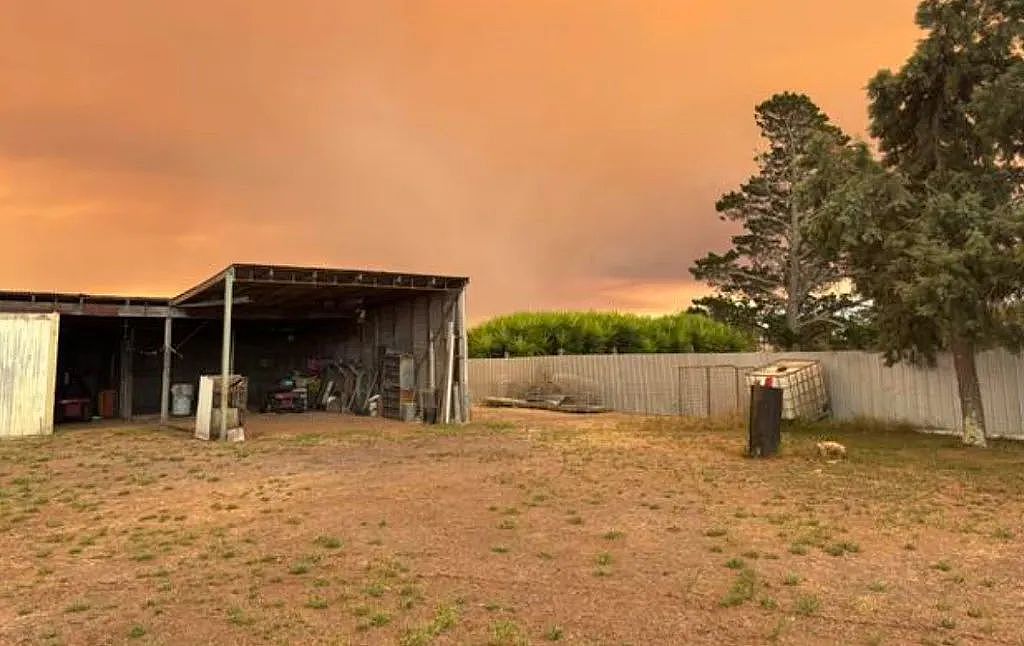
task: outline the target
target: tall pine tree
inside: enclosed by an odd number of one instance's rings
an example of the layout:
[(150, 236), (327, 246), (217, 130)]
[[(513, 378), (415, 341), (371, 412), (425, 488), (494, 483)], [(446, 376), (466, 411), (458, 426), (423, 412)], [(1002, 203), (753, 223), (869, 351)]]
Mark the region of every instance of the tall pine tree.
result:
[(1015, 308), (1024, 295), (1024, 74), (1024, 3), (1020, 0), (926, 0), (919, 5), (916, 22), (927, 33), (900, 71), (880, 71), (869, 84), (871, 133), (878, 140), (884, 168), (862, 158), (858, 177), (837, 194), (832, 217), (822, 221), (829, 239), (837, 242), (859, 292), (874, 301), (882, 346), (891, 362), (912, 357), (933, 360), (938, 350), (950, 350), (957, 376), (964, 443), (984, 446), (986, 439), (984, 412), (976, 365), (977, 350), (996, 345), (1019, 347), (1023, 336)]
[(717, 289), (718, 295), (694, 303), (701, 309), (723, 316), (732, 323), (751, 318), (769, 342), (788, 349), (821, 347), (844, 322), (842, 312), (851, 306), (851, 299), (839, 289), (843, 275), (833, 255), (825, 254), (810, 236), (834, 187), (843, 179), (828, 174), (829, 182), (818, 178), (822, 157), (814, 151), (829, 151), (849, 145), (849, 138), (804, 94), (786, 93), (776, 94), (755, 108), (755, 120), (768, 147), (756, 157), (759, 171), (737, 190), (724, 195), (715, 206), (721, 217), (741, 224), (744, 231), (732, 238), (732, 248), (722, 254), (711, 253), (696, 262), (690, 273)]

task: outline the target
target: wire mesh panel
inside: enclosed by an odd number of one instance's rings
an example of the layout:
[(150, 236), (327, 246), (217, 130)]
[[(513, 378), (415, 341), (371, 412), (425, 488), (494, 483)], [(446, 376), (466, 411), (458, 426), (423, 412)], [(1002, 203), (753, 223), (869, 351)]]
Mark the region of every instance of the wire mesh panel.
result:
[(718, 365), (714, 366), (687, 366), (679, 367), (679, 413), (684, 416), (701, 417), (716, 417), (746, 411), (748, 404), (745, 394), (745, 370), (731, 365)]

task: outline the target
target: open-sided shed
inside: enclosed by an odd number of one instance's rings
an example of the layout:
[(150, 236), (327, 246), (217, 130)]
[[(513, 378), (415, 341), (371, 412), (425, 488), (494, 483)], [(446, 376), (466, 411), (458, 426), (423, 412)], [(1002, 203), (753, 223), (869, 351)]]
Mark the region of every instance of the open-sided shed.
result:
[[(247, 264), (233, 264), (209, 279), (175, 297), (166, 299), (11, 292), (0, 292), (0, 310), (8, 322), (0, 328), (0, 366), (35, 366), (40, 360), (55, 378), (55, 399), (85, 393), (91, 398), (93, 412), (115, 400), (119, 417), (159, 413), (162, 422), (170, 417), (170, 384), (196, 382), (201, 374), (242, 374), (250, 380), (249, 406), (258, 407), (265, 393), (284, 374), (328, 361), (361, 368), (379, 390), (384, 386), (381, 366), (387, 356), (399, 355), (409, 368), (416, 416), (433, 422), (468, 421), (468, 401), (465, 291), (468, 278), (405, 273)], [(26, 324), (41, 327), (34, 338), (45, 339), (41, 314), (58, 315), (44, 320), (59, 330), (53, 359), (24, 355), (26, 345), (14, 342), (14, 320), (24, 321), (19, 333), (24, 337)], [(0, 419), (4, 410), (25, 409), (27, 392), (11, 388), (0, 391)], [(54, 399), (33, 404), (39, 411), (54, 410)], [(44, 420), (37, 432), (50, 432)], [(117, 393), (103, 401), (98, 393)]]

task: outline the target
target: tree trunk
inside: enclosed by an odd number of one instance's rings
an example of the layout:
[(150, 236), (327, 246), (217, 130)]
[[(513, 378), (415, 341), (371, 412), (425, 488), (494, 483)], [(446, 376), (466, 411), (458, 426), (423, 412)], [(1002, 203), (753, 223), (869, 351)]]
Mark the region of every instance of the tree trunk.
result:
[(958, 386), (962, 420), (962, 440), (965, 445), (986, 447), (986, 432), (983, 406), (976, 366), (975, 346), (971, 341), (957, 339), (952, 342), (951, 346)]
[(802, 245), (801, 214), (793, 190), (797, 183), (798, 174), (795, 167), (796, 157), (793, 150), (795, 143), (790, 132), (789, 194), (789, 209), (790, 213), (788, 258), (789, 272), (786, 288), (787, 296), (785, 311), (785, 318), (790, 337), (788, 345), (790, 350), (800, 350), (800, 333), (799, 306), (802, 299), (802, 289), (800, 255)]

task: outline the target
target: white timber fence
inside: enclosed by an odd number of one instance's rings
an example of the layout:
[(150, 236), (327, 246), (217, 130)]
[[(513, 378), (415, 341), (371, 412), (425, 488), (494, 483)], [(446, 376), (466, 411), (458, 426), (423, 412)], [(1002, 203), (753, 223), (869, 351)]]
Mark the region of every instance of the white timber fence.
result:
[[(961, 425), (958, 392), (951, 356), (941, 354), (934, 368), (903, 363), (888, 367), (877, 353), (844, 351), (840, 352), (573, 355), (469, 360), (469, 375), (473, 401), (480, 404), (486, 397), (517, 397), (530, 387), (546, 384), (570, 384), (572, 389), (583, 393), (590, 401), (618, 411), (657, 415), (684, 415), (705, 416), (745, 409), (747, 394), (745, 375), (749, 370), (786, 357), (820, 360), (824, 370), (834, 419), (866, 418), (905, 423), (927, 429), (959, 433)], [(978, 370), (989, 436), (1024, 439), (1024, 357), (1002, 350), (993, 350), (978, 354)]]

